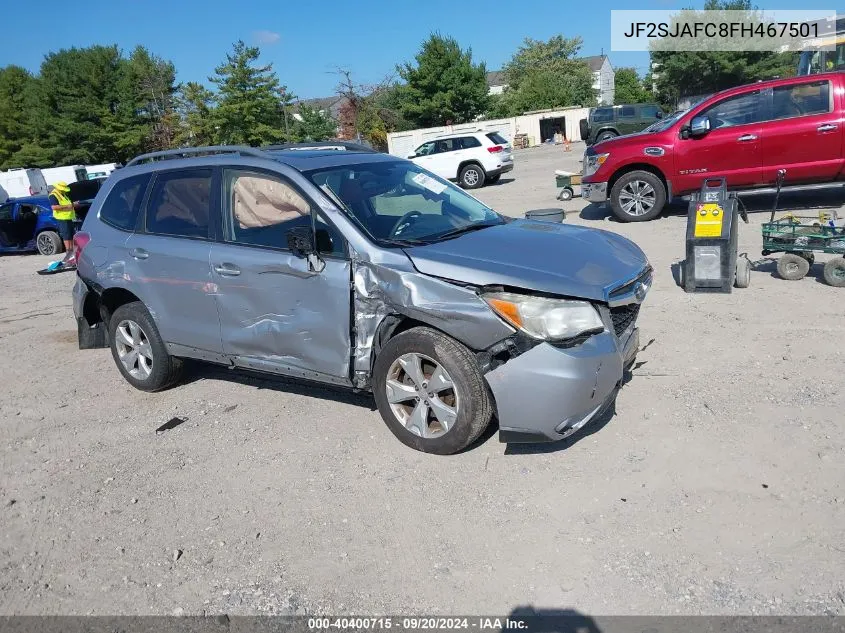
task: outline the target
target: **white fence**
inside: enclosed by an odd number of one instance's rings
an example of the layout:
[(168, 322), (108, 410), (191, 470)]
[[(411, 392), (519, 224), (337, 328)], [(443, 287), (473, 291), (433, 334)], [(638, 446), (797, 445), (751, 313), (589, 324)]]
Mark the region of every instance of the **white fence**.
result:
[(398, 156), (408, 157), (421, 143), (441, 135), (481, 130), (485, 132), (497, 131), (511, 142), (516, 134), (527, 134), (531, 146), (541, 143), (552, 136), (555, 131), (561, 131), (569, 141), (581, 141), (579, 125), (580, 119), (587, 118), (588, 108), (575, 107), (556, 110), (529, 113), (516, 117), (429, 128), (424, 128), (388, 134), (388, 153)]

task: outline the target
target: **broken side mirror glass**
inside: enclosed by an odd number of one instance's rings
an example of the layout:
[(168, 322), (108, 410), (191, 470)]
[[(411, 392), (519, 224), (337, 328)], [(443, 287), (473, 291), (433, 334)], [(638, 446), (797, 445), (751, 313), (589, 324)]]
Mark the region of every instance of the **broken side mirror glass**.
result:
[(325, 262), (317, 252), (314, 233), (311, 227), (296, 227), (288, 231), (287, 236), (288, 249), (297, 257), (306, 259), (309, 271), (319, 273), (325, 268)]

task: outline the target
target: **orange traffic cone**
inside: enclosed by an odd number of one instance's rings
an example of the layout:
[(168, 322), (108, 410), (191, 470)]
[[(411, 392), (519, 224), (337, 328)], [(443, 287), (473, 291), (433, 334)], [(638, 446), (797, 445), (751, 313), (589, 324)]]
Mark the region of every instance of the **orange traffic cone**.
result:
[(571, 144), (569, 140), (570, 139), (565, 138), (564, 141), (564, 150), (567, 152), (571, 151)]

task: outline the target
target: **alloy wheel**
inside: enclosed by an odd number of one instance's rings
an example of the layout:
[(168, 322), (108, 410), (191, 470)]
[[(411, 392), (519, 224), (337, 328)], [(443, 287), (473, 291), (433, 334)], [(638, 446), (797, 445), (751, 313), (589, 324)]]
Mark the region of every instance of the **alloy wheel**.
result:
[(387, 399), (393, 414), (406, 429), (417, 436), (428, 439), (440, 437), (450, 431), (457, 418), (459, 407), (459, 394), (449, 374), (441, 364), (429, 357), (419, 353), (408, 353), (397, 358), (390, 366), (385, 384)]
[(136, 379), (145, 380), (150, 376), (153, 368), (153, 352), (148, 337), (139, 324), (131, 320), (123, 320), (118, 324), (115, 334), (115, 344), (120, 361), (128, 373)]
[(650, 211), (654, 206), (656, 201), (656, 193), (652, 185), (645, 181), (639, 180), (632, 180), (621, 189), (619, 196), (620, 205), (625, 213), (632, 216), (639, 216), (644, 215)]

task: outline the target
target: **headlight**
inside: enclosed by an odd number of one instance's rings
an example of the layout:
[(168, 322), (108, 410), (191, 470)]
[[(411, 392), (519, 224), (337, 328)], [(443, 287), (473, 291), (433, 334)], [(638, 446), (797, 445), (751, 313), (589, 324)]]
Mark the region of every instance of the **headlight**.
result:
[(604, 331), (604, 325), (595, 307), (590, 303), (583, 301), (554, 299), (503, 292), (485, 294), (481, 296), (498, 315), (516, 328), (523, 331), (533, 337), (548, 340), (560, 340), (572, 338), (581, 334)]
[(585, 158), (584, 165), (584, 171), (583, 176), (589, 176), (594, 174), (605, 161), (606, 161), (610, 154), (608, 153), (601, 154), (596, 154)]

